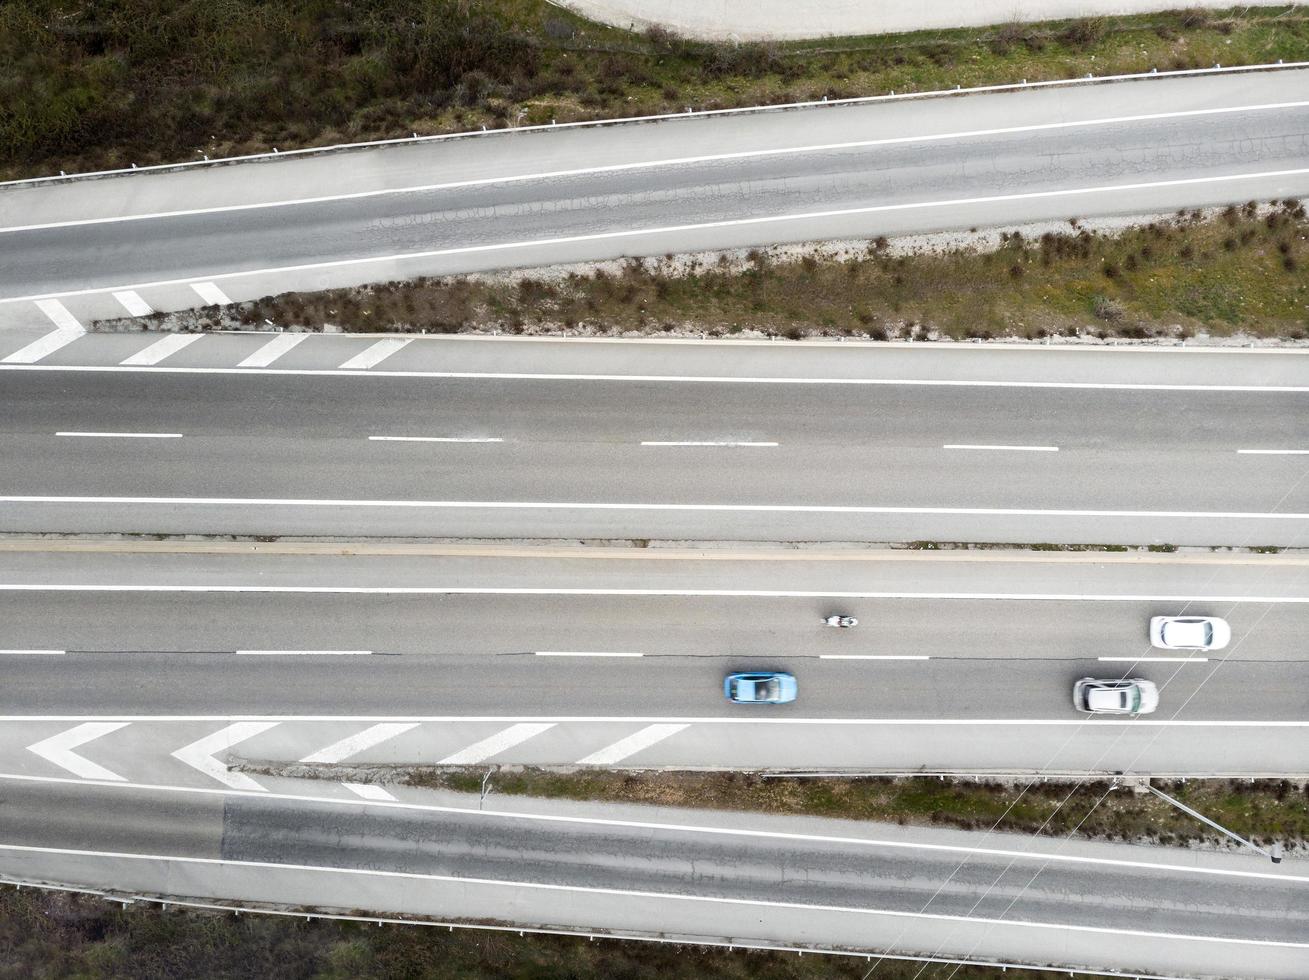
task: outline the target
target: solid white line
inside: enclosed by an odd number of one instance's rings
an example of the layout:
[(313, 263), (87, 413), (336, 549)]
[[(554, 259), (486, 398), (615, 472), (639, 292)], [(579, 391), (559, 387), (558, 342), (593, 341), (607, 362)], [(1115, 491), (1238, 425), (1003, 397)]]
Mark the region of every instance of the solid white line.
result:
[[(1192, 863), (1178, 865), (1114, 858), (1089, 857), (1056, 851), (1003, 849), (951, 844), (938, 844), (864, 837), (854, 837), (684, 824), (461, 807), (426, 803), (397, 802), (388, 806), (398, 811), (447, 814), (532, 823), (559, 823), (583, 826), (614, 827), (654, 831), (669, 831), (716, 836), (847, 845), (851, 848), (873, 848), (982, 856), (994, 858), (1056, 862), (1074, 865), (1156, 871), (1266, 881), (1309, 883), (1309, 877), (1281, 872), (1266, 872), (1202, 866)], [(246, 791), (215, 787), (198, 787), (163, 784), (82, 781), (63, 777), (0, 772), (0, 780), (58, 785), (98, 786), (105, 789), (160, 791), (187, 795), (253, 797), (297, 802), (351, 805), (355, 802), (336, 797), (261, 791)]]
[(169, 334), (120, 362), (124, 366), (151, 366), (157, 364), (202, 338), (203, 334), (196, 333), (192, 334)]
[(888, 661), (926, 661), (932, 658), (928, 656), (906, 655), (820, 655), (819, 659), (832, 660)]
[(480, 740), (445, 758), (439, 760), (438, 765), (473, 765), (484, 761), (493, 756), (516, 746), (554, 727), (554, 723), (517, 723), (487, 738)]
[(240, 362), (237, 368), (266, 368), (309, 337), (309, 333), (283, 333), (270, 340)]
[[(663, 234), (701, 231), (724, 228), (750, 227), (915, 210), (940, 210), (980, 204), (1001, 204), (1035, 200), (1050, 200), (1087, 195), (1117, 196), (1127, 192), (1224, 183), (1239, 184), (1250, 181), (1309, 175), (1307, 167), (1282, 170), (1051, 190), (989, 195), (975, 197), (804, 212), (551, 237), (547, 238), (444, 248), (355, 258), (322, 261), (213, 274), (206, 277), (214, 281), (370, 265), (391, 266), (399, 262), (459, 255), (485, 254), (593, 242), (612, 242)], [(152, 281), (21, 296), (0, 299), (0, 305), (44, 299), (97, 294), (116, 289), (143, 289), (192, 282), (189, 278)]]
[(139, 317), (148, 315), (154, 312), (147, 302), (136, 292), (132, 290), (122, 290), (113, 293), (114, 298), (121, 304), (130, 315)]
[[(1000, 919), (966, 915), (875, 909), (862, 906), (842, 906), (652, 891), (522, 881), (375, 869), (350, 868), (258, 861), (105, 851), (10, 844), (0, 844), (0, 851), (148, 862), (175, 862), (179, 864), (258, 869), (268, 871), (307, 872), (381, 878), (386, 880), (438, 882), (464, 885), (503, 886), (513, 890), (531, 890), (552, 893), (575, 893), (722, 906), (852, 914), (873, 918), (881, 916), (898, 919), (920, 919), (988, 927), (1003, 926), (1019, 930), (1064, 930), (1097, 935), (1128, 936), (1153, 939), (1179, 939), (1188, 941), (1264, 948), (1309, 949), (1309, 943), (1161, 932), (1014, 919)], [(1268, 876), (1284, 881), (1291, 876)]]
[(396, 802), (397, 798), (382, 787), (372, 784), (364, 784), (348, 782), (342, 782), (341, 785), (365, 800), (381, 802)]
[(56, 299), (37, 299), (36, 305), (54, 324), (59, 331), (65, 331), (72, 334), (78, 334), (85, 333), (85, 328), (69, 310)]
[(1248, 455), (1309, 455), (1309, 449), (1239, 449), (1236, 453)]
[(275, 650), (238, 650), (234, 651), (236, 655), (247, 656), (367, 656), (372, 655), (372, 651), (364, 650), (320, 650), (304, 649), (298, 650), (279, 649)]
[(369, 369), (409, 344), (413, 338), (387, 338), (374, 343), (361, 352), (350, 358), (340, 366), (340, 370), (351, 371)]
[[(999, 380), (947, 380), (888, 378), (779, 377), (592, 374), (513, 372), (462, 372), (446, 371), (378, 370), (368, 372), (370, 377), (393, 379), (431, 379), (512, 381), (613, 382), (651, 384), (725, 384), (918, 387), (933, 388), (996, 388), (1117, 391), (1220, 392), (1274, 394), (1309, 394), (1309, 385), (1246, 385), (1115, 383)], [(12, 356), (0, 362), (0, 370), (81, 373), (146, 373), (200, 375), (226, 375), (249, 374), (284, 377), (358, 377), (361, 372), (355, 370), (325, 369), (190, 367), (126, 367), (119, 365), (47, 365), (24, 362), (9, 363)], [(1172, 354), (1217, 352), (1177, 348), (1167, 351)], [(1104, 354), (1115, 350), (1128, 353), (1127, 348), (1088, 349)], [(1283, 348), (1276, 352), (1287, 356), (1301, 352)], [(987, 348), (966, 348), (974, 352)]]
[(701, 513), (827, 514), (838, 515), (941, 515), (995, 517), (1083, 518), (1092, 517), (1117, 518), (1288, 521), (1309, 521), (1309, 513), (1293, 512), (1177, 511), (955, 507), (874, 506), (850, 505), (655, 503), (568, 501), (490, 501), (276, 498), (106, 496), (0, 495), (0, 503), (196, 506), (343, 508), (386, 509), (594, 511)]
[(986, 450), (1009, 451), (1042, 452), (1059, 452), (1058, 447), (1052, 446), (1017, 445), (991, 445), (969, 444), (946, 444), (942, 448), (948, 450)]
[(639, 444), (644, 447), (775, 447), (779, 447), (779, 442), (731, 441), (644, 441)]
[(0, 583), (0, 592), (135, 593), (361, 595), (473, 595), (671, 597), (821, 599), (863, 599), (1066, 602), (1122, 602), (1172, 604), (1204, 603), (1215, 604), (1271, 604), (1294, 605), (1309, 604), (1309, 596), (1029, 593), (780, 590), (665, 588), (551, 587), (489, 587), (456, 585), (402, 586), (286, 586), (262, 584), (166, 584)]
[(156, 439), (163, 439), (184, 438), (182, 433), (152, 433), (130, 432), (103, 432), (81, 431), (58, 431), (54, 434), (59, 437), (100, 438)]
[(538, 651), (533, 655), (544, 657), (590, 657), (613, 658), (640, 658), (645, 655), (640, 652), (584, 652), (554, 651)]
[(1103, 662), (1157, 663), (1207, 663), (1209, 658), (1199, 657), (1143, 657), (1121, 656), (1119, 657), (1097, 657), (1098, 661)]
[(227, 306), (232, 302), (214, 282), (192, 282), (191, 287), (206, 305)]
[(188, 744), (171, 753), (173, 757), (232, 789), (260, 791), (265, 790), (257, 781), (244, 773), (229, 770), (225, 763), (215, 758), (214, 754), (221, 751), (230, 751), (236, 744), (276, 727), (277, 721), (235, 721), (222, 729)]
[(431, 437), (409, 436), (369, 436), (368, 441), (385, 442), (447, 443), (503, 443), (503, 438), (481, 437)]
[(418, 193), (426, 193), (565, 178), (739, 160), (757, 159), (920, 143), (927, 143), (1155, 121), (1249, 112), (1291, 109), (1309, 106), (1309, 101), (1287, 102), (1198, 109), (949, 132), (706, 154), (490, 177), (290, 199), (95, 218), (88, 218), (5, 227), (0, 227), (0, 233), (31, 231), (312, 205)]
[(418, 727), (416, 721), (407, 723), (379, 723), (329, 745), (299, 760), (302, 763), (332, 764), (339, 763), (365, 750)]
[(576, 764), (603, 766), (613, 765), (690, 727), (685, 724), (652, 724), (593, 753), (579, 760)]
[(52, 656), (65, 655), (67, 651), (61, 650), (31, 649), (0, 649), (0, 655), (48, 655)]
[(129, 722), (87, 722), (27, 746), (27, 750), (83, 779), (125, 781), (125, 778), (79, 755), (73, 750), (89, 742), (128, 726)]

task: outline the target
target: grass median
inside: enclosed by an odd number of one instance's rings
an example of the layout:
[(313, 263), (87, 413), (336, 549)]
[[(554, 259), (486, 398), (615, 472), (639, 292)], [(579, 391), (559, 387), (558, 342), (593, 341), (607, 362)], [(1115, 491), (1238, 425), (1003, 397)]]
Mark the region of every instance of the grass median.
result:
[(1127, 230), (1096, 231), (1072, 222), (1041, 234), (1002, 233), (998, 242), (898, 247), (884, 239), (809, 248), (783, 247), (739, 253), (606, 263), (583, 270), (389, 282), (370, 287), (283, 295), (234, 306), (122, 321), (123, 328), (170, 327), (175, 329), (256, 328), (400, 332), (747, 337), (849, 337), (878, 340), (984, 339), (1181, 340), (1192, 338), (1309, 340), (1309, 220), (1299, 200), (1181, 213)]
[(72, 6), (53, 0), (0, 4), (0, 179), (140, 165), (421, 134), (775, 103), (1134, 72), (1309, 60), (1309, 14), (1295, 7), (1196, 9), (1168, 13), (785, 43), (714, 44), (690, 41), (657, 29), (638, 35), (588, 22), (542, 0), (380, 0), (361, 5), (341, 0), (133, 0)]

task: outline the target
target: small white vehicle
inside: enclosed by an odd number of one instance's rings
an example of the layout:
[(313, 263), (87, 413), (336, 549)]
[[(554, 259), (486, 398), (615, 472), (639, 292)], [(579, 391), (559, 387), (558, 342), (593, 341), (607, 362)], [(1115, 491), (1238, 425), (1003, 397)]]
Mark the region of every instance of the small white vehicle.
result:
[(1178, 650), (1220, 650), (1227, 646), (1231, 638), (1231, 628), (1224, 619), (1212, 617), (1157, 616), (1150, 620), (1150, 641), (1153, 647)]
[(1159, 701), (1158, 689), (1154, 683), (1140, 678), (1099, 680), (1089, 676), (1076, 681), (1073, 691), (1073, 702), (1076, 709), (1087, 713), (1110, 714), (1149, 714), (1157, 708)]
[(837, 628), (851, 628), (858, 625), (858, 618), (846, 615), (832, 615), (825, 618), (823, 621), (825, 625)]

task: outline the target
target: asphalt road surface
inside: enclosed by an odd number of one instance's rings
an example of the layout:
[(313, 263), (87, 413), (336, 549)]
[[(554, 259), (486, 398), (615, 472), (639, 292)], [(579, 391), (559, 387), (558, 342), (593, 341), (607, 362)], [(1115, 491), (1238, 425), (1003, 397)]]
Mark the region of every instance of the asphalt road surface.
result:
[(1309, 193), (1309, 70), (1285, 70), (1227, 76), (1146, 80), (1080, 87), (664, 121), (603, 128), (507, 133), (176, 173), (135, 174), (80, 182), (11, 186), (0, 190), (0, 299), (13, 315), (36, 315), (35, 299), (65, 299), (78, 317), (122, 315), (136, 306), (162, 310), (201, 305), (197, 290), (240, 300), (285, 291), (439, 274), (810, 240), (858, 238), (1102, 216), (1167, 213), (1183, 207), (1288, 197)]
[[(191, 363), (139, 368), (91, 364), (13, 365), (1, 373), (0, 530), (12, 532), (134, 533), (771, 541), (951, 541), (1300, 546), (1309, 530), (1305, 435), (1309, 404), (1305, 355), (1142, 351), (1124, 356), (1049, 350), (1004, 351), (716, 345), (645, 345), (631, 352), (611, 344), (451, 343), (408, 347), (388, 374), (282, 366), (254, 372)], [(318, 361), (347, 355), (311, 349), (313, 338), (289, 354)], [(195, 347), (209, 365), (223, 347)]]
[(988, 834), (944, 833), (829, 820), (778, 820), (755, 816), (493, 800), (484, 810), (433, 803), (430, 795), (408, 790), (404, 802), (362, 804), (315, 798), (313, 785), (283, 780), (273, 794), (188, 794), (120, 787), (39, 786), (9, 780), (0, 814), (0, 873), (28, 879), (43, 873), (93, 885), (110, 874), (119, 891), (351, 910), (362, 907), (384, 912), (648, 933), (656, 921), (664, 937), (908, 952), (1035, 963), (1231, 976), (1300, 977), (1309, 965), (1307, 879), (1295, 858), (1277, 868), (1255, 857)]

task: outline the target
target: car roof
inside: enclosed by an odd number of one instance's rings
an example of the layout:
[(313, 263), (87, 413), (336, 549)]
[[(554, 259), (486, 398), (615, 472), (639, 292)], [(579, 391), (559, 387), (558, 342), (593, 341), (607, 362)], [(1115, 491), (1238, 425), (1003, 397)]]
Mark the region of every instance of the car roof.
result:
[(1202, 646), (1207, 643), (1207, 621), (1199, 618), (1194, 620), (1172, 620), (1164, 624), (1163, 628), (1165, 636), (1169, 643)]

